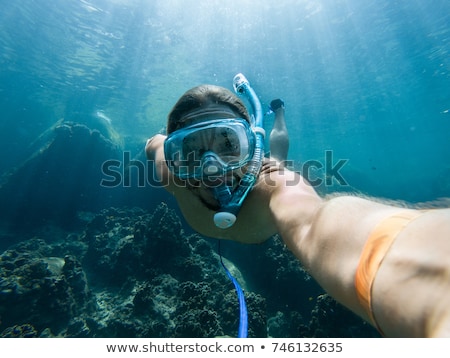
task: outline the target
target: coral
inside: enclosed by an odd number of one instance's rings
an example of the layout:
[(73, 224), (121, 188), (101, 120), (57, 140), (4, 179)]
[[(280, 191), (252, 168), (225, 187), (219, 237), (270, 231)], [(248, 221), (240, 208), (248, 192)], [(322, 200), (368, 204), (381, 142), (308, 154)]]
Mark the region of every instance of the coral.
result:
[(269, 318), (267, 322), (267, 329), (269, 337), (280, 338), (286, 337), (287, 333), (293, 337), (298, 336), (298, 327), (302, 325), (304, 321), (302, 316), (296, 311), (285, 312), (278, 311), (275, 315)]
[[(87, 313), (94, 308), (85, 277), (79, 262), (73, 257), (67, 256), (63, 258), (49, 257), (44, 257), (34, 251), (23, 251), (23, 244), (16, 250), (12, 248), (4, 252), (0, 257), (0, 314), (2, 318), (2, 324), (9, 326), (17, 326), (30, 323), (38, 330), (49, 328), (56, 332), (63, 329), (72, 316)], [(40, 250), (43, 242), (34, 240), (28, 247), (33, 247)]]
[(0, 337), (5, 338), (34, 338), (38, 336), (36, 331), (34, 327), (28, 324), (24, 324), (22, 325), (16, 325), (7, 328), (1, 332)]
[[(0, 327), (3, 336), (68, 337), (197, 337), (236, 336), (239, 324), (239, 304), (234, 286), (221, 266), (215, 247), (217, 240), (208, 239), (197, 234), (187, 235), (177, 214), (162, 202), (152, 213), (139, 208), (108, 208), (92, 214), (83, 213), (79, 231), (65, 234), (55, 228), (40, 231), (31, 239), (25, 239), (0, 254)], [(244, 288), (248, 311), (249, 337), (310, 337), (373, 336), (373, 330), (321, 292), (280, 240), (275, 237), (262, 245), (250, 246), (227, 243), (222, 244), (224, 260)], [(317, 295), (317, 300), (308, 298)]]
[(246, 300), (247, 306), (249, 313), (248, 318), (249, 334), (248, 332), (249, 337), (257, 337), (262, 338), (267, 337), (267, 319), (266, 314), (267, 310), (266, 299), (262, 296), (258, 294), (253, 292), (246, 293)]
[(344, 338), (359, 337), (380, 337), (377, 331), (371, 326), (339, 303), (326, 293), (317, 297), (316, 301), (316, 305), (312, 313), (312, 319), (308, 326), (300, 326), (299, 337), (314, 337), (325, 338), (340, 337)]
[(217, 312), (210, 309), (200, 308), (201, 309), (186, 310), (178, 315), (176, 319), (176, 327), (173, 333), (173, 337), (185, 337), (189, 338), (202, 337), (210, 337), (223, 336), (223, 332), (218, 317)]
[[(83, 263), (94, 286), (103, 290), (114, 286), (121, 290), (123, 297), (130, 301), (132, 308), (131, 312), (110, 312), (116, 308), (108, 306), (108, 328), (99, 330), (96, 335), (113, 334), (131, 334), (130, 328), (125, 327), (119, 322), (133, 322), (140, 327), (145, 334), (155, 337), (212, 337), (237, 330), (239, 312), (234, 287), (220, 266), (217, 255), (213, 251), (210, 243), (198, 235), (185, 235), (178, 217), (162, 202), (151, 215), (137, 209), (119, 209), (113, 208), (102, 211), (88, 223), (86, 231), (81, 240), (87, 243), (88, 247)], [(256, 313), (254, 317), (263, 317), (265, 308), (257, 299), (249, 308)], [(258, 334), (263, 337), (265, 329), (257, 329)], [(120, 315), (120, 321), (115, 318)]]

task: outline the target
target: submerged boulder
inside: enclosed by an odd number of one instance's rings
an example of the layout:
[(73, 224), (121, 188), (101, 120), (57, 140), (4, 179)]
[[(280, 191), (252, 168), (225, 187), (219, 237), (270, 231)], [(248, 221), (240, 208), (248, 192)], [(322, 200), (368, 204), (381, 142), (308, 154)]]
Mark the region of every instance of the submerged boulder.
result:
[(3, 175), (0, 182), (0, 213), (3, 220), (21, 226), (36, 221), (51, 219), (66, 221), (72, 221), (77, 210), (93, 210), (98, 209), (98, 203), (103, 202), (111, 193), (100, 185), (102, 178), (102, 164), (108, 160), (120, 158), (121, 154), (120, 146), (104, 136), (97, 130), (92, 130), (84, 125), (61, 120), (54, 125), (29, 146), (30, 154), (27, 160)]

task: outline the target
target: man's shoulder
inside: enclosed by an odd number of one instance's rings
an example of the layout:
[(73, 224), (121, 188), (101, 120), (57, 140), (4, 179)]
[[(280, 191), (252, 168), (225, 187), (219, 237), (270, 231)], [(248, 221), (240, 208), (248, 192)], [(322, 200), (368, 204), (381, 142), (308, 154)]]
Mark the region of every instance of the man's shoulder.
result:
[(158, 155), (163, 155), (164, 139), (165, 141), (166, 136), (160, 134), (156, 134), (156, 135), (148, 139), (145, 146), (145, 151), (148, 159), (152, 159), (156, 160)]

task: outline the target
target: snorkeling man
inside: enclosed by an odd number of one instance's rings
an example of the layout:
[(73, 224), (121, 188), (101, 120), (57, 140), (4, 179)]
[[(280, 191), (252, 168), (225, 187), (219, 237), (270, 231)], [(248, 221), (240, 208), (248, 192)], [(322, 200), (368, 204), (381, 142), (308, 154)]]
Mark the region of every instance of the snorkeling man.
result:
[(314, 189), (300, 174), (286, 168), (282, 163), (286, 158), (288, 149), (278, 144), (288, 137), (284, 124), (284, 104), (273, 102), (276, 121), (270, 138), (271, 156), (263, 159), (254, 184), (243, 201), (235, 222), (225, 228), (215, 225), (215, 217), (222, 207), (219, 188), (226, 187), (232, 192), (239, 188), (249, 170), (255, 145), (255, 127), (243, 102), (232, 92), (219, 86), (203, 85), (188, 90), (177, 102), (168, 116), (167, 136), (159, 134), (147, 140), (146, 151), (148, 159), (154, 162), (160, 183), (175, 197), (186, 220), (192, 228), (205, 236), (248, 243), (260, 243), (277, 233), (319, 284), (338, 301), (375, 326), (383, 335), (391, 337), (450, 337), (450, 209), (419, 210), (386, 204), (356, 196), (336, 196), (322, 199)]

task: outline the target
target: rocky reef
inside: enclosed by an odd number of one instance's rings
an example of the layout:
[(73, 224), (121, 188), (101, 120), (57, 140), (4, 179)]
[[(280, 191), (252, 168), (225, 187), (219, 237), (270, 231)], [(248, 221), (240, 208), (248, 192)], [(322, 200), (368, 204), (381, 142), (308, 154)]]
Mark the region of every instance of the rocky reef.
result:
[[(0, 336), (5, 337), (201, 337), (236, 336), (239, 322), (239, 306), (235, 290), (220, 264), (216, 241), (193, 234), (186, 233), (178, 216), (162, 202), (152, 213), (139, 208), (109, 208), (96, 213), (78, 212), (81, 224), (77, 230), (66, 232), (52, 226), (25, 234), (19, 242), (8, 247), (0, 256)], [(263, 245), (249, 246), (225, 242), (222, 249), (225, 262), (244, 288), (249, 314), (249, 337), (367, 337), (378, 336), (374, 330), (322, 292), (278, 238), (274, 237)]]

